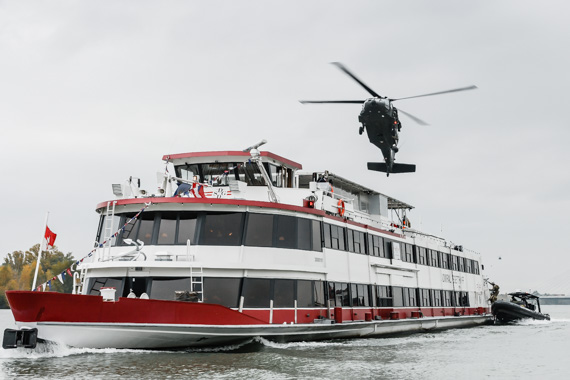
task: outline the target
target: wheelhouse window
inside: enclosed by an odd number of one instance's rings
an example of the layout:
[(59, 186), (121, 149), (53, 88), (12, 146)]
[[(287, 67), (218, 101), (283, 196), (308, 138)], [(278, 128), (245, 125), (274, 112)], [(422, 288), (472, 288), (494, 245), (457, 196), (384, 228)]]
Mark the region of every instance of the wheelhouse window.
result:
[(206, 213), (199, 244), (206, 245), (236, 246), (241, 245), (241, 233), (243, 226), (244, 213)]

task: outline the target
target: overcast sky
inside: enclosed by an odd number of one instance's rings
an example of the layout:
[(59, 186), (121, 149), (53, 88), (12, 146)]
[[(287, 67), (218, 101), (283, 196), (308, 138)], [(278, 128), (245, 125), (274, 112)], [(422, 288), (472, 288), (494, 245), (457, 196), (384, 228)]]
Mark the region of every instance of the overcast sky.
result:
[[(0, 138), (2, 234), (0, 254), (27, 249), (40, 240), (46, 211), (50, 212), (50, 226), (58, 235), (56, 246), (80, 259), (90, 251), (97, 227), (96, 203), (112, 199), (111, 183), (120, 183), (131, 175), (143, 178), (143, 188), (155, 188), (155, 172), (163, 170), (162, 154), (196, 151), (242, 149), (262, 139), (268, 139), (265, 149), (303, 164), (305, 170), (327, 170), (416, 206), (409, 216), (414, 226), (481, 253), (486, 274), (508, 291), (518, 289), (570, 293), (569, 219), (570, 209), (569, 141), (570, 65), (570, 6), (567, 1), (428, 1), (184, 1), (0, 1)], [(380, 151), (358, 134), (360, 105), (300, 105), (299, 99), (364, 99), (369, 94), (334, 66), (331, 61), (341, 61), (377, 93), (391, 97), (402, 97), (476, 84), (479, 90), (403, 101), (396, 105), (430, 123), (430, 127), (417, 125), (403, 115), (399, 162), (417, 164), (417, 173), (387, 176), (366, 170), (366, 162), (382, 160)]]

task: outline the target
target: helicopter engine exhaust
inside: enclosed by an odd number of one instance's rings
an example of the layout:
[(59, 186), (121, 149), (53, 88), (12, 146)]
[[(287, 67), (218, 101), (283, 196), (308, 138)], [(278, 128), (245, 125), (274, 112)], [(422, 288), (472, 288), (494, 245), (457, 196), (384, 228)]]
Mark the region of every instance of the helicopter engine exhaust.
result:
[(378, 171), (388, 173), (408, 173), (416, 171), (416, 165), (412, 164), (394, 163), (389, 171), (386, 163), (376, 162), (367, 162), (368, 170)]

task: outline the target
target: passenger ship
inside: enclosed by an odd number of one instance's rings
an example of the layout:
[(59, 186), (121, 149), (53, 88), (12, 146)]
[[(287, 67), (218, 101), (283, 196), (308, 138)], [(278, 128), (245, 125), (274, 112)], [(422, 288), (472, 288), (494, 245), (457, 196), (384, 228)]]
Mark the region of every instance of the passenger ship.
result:
[(37, 329), (38, 338), (77, 347), (161, 349), (235, 344), (259, 337), (274, 341), (299, 341), (378, 336), (389, 334), (480, 325), (490, 320), (488, 294), (481, 271), (481, 256), (439, 237), (423, 233), (411, 227), (407, 214), (413, 206), (327, 171), (304, 173), (300, 164), (272, 153), (257, 150), (263, 142), (244, 151), (226, 151), (174, 154), (162, 157), (168, 170), (158, 175), (159, 186), (152, 194), (141, 188), (140, 181), (131, 177), (124, 185), (112, 185), (116, 199), (96, 205), (100, 217), (95, 254), (76, 267), (74, 294), (16, 291), (6, 293), (19, 329)]

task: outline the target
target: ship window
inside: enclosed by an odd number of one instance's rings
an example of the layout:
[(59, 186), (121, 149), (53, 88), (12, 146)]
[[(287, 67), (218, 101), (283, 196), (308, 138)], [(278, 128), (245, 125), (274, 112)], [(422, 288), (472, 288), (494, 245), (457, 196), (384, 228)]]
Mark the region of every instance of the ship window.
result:
[(334, 287), (335, 293), (335, 305), (338, 306), (350, 306), (350, 298), (349, 287), (347, 283), (340, 283), (336, 282)]
[(152, 243), (153, 232), (154, 218), (154, 214), (150, 213), (144, 213), (139, 216), (139, 228), (136, 240), (140, 240), (147, 245)]
[(331, 225), (324, 222), (325, 238), (325, 247), (340, 250), (345, 250), (345, 245), (344, 228), (339, 226)]
[(440, 257), (441, 267), (445, 269), (449, 269), (449, 254), (447, 253), (441, 253), (441, 259)]
[(430, 262), (430, 266), (434, 267), (438, 267), (438, 252), (434, 250), (428, 250)]
[(454, 255), (451, 255), (452, 270), (457, 271), (458, 269), (458, 257)]
[(473, 271), (474, 269), (473, 273), (477, 275), (480, 274), (479, 264), (478, 261), (473, 260)]
[(404, 248), (403, 259), (403, 261), (412, 263), (414, 262), (413, 257), (413, 246), (410, 244), (403, 244)]
[(228, 186), (227, 179), (231, 165), (231, 163), (210, 163), (208, 164), (201, 164), (201, 173), (202, 177), (200, 182), (207, 183), (213, 186)]
[(261, 279), (245, 278), (244, 281), (242, 296), (244, 297), (244, 307), (249, 308), (269, 308), (270, 304), (270, 279)]
[(315, 281), (313, 282), (314, 288), (314, 305), (317, 306), (324, 307), (325, 305), (325, 291), (324, 282), (322, 281)]
[(389, 259), (393, 257), (392, 254), (392, 243), (396, 243), (384, 238), (384, 256), (381, 257), (388, 258), (390, 258)]
[[(175, 171), (178, 177), (185, 180), (192, 181), (194, 178), (194, 176), (199, 176), (199, 170), (198, 165), (194, 164), (190, 164), (192, 165), (185, 165), (177, 166), (175, 167)], [(198, 180), (200, 180), (199, 177)]]
[(294, 280), (282, 279), (275, 279), (274, 282), (274, 293), (273, 298), (274, 304), (272, 305), (276, 308), (290, 308), (294, 307), (295, 293), (295, 287), (294, 289), (295, 282)]
[(178, 224), (178, 231), (177, 244), (187, 244), (187, 241), (190, 240), (191, 244), (195, 244), (195, 234), (197, 218), (197, 213), (182, 212), (180, 216)]
[(404, 299), (403, 288), (401, 287), (392, 287), (393, 299), (393, 306), (396, 307), (400, 307), (404, 306)]
[(272, 247), (273, 229), (273, 215), (249, 213), (248, 217), (245, 241), (245, 245), (249, 246), (268, 247)]
[(432, 304), (430, 294), (431, 293), (430, 290), (426, 289), (420, 289), (420, 300), (421, 304), (419, 305), (422, 307), (426, 307), (435, 306), (433, 305)]
[(369, 254), (375, 256), (380, 257), (384, 257), (384, 250), (383, 239), (380, 237), (375, 235), (369, 234), (368, 233), (369, 249)]
[(418, 306), (417, 305), (417, 300), (416, 289), (414, 288), (402, 288), (402, 289), (404, 304), (403, 306), (412, 307)]
[(310, 307), (314, 307), (313, 294), (313, 286), (312, 281), (302, 280), (297, 280), (297, 307), (302, 308)]
[(462, 257), (458, 257), (458, 270), (462, 272), (466, 271), (465, 270), (465, 266), (464, 261), (465, 259)]
[(441, 291), (439, 290), (431, 290), (431, 294), (433, 302), (433, 306), (435, 307), (439, 307), (442, 306), (442, 302)]
[(165, 213), (167, 212), (161, 214), (159, 228), (157, 244), (170, 244), (175, 244), (175, 237), (177, 221), (177, 213)]
[(418, 264), (425, 265), (427, 265), (426, 252), (426, 248), (422, 247), (417, 247), (418, 251), (418, 255), (417, 253), (418, 259)]
[(200, 240), (200, 245), (211, 245), (234, 246), (241, 245), (241, 238), (243, 223), (243, 213), (208, 213), (205, 217)]
[(167, 300), (176, 300), (176, 291), (186, 291), (190, 290), (190, 277), (184, 278), (153, 278), (150, 291), (150, 298), (154, 299)]
[(452, 305), (452, 296), (451, 291), (442, 291), (443, 296), (442, 299), (442, 306), (447, 307), (451, 307)]
[(237, 308), (239, 304), (239, 298), (242, 279), (240, 278), (213, 278), (207, 277), (203, 279), (204, 287), (204, 302), (216, 304), (231, 308)]
[(265, 186), (265, 182), (260, 171), (256, 163), (247, 162), (246, 164), (238, 167), (238, 171), (239, 179), (244, 182), (251, 186)]
[(470, 273), (472, 273), (472, 260), (468, 259), (466, 259), (465, 262), (465, 272)]
[(351, 252), (366, 254), (365, 236), (364, 233), (350, 229), (347, 229), (347, 233), (348, 249)]
[(276, 227), (275, 229), (276, 235), (275, 247), (282, 248), (296, 248), (296, 218), (291, 216), (279, 215), (276, 218)]
[(298, 222), (297, 241), (298, 245), (297, 246), (298, 249), (307, 250), (311, 250), (311, 228), (312, 230), (311, 224), (311, 220), (302, 218), (298, 218), (297, 221)]
[(321, 252), (322, 250), (322, 241), (321, 224), (319, 221), (313, 220), (312, 223), (312, 250)]
[(351, 288), (352, 292), (353, 307), (354, 306), (370, 306), (369, 297), (368, 287), (367, 285), (357, 284), (352, 284)]
[(380, 286), (376, 286), (376, 305), (379, 307), (393, 307), (392, 290), (391, 286), (378, 285)]
[(124, 278), (112, 278), (101, 277), (97, 278), (93, 278), (89, 279), (88, 291), (87, 294), (90, 295), (95, 295), (100, 296), (100, 287), (113, 287), (116, 289), (115, 296), (115, 301), (117, 301), (120, 295), (122, 297)]

